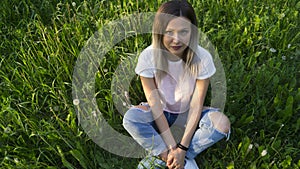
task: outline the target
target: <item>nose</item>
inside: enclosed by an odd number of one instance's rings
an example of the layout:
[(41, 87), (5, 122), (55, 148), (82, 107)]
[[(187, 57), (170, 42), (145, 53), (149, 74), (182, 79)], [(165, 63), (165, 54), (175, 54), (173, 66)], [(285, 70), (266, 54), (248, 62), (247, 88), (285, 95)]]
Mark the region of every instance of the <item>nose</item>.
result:
[(176, 33), (175, 33), (172, 38), (174, 38), (171, 40), (175, 43), (179, 43), (180, 41), (179, 35)]

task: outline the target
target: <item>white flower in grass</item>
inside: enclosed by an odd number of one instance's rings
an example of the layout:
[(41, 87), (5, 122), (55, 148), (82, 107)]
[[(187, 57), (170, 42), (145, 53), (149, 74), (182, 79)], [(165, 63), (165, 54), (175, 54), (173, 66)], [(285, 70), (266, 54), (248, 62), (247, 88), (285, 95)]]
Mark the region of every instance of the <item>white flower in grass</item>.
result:
[(249, 150), (251, 150), (253, 148), (253, 144), (249, 144), (248, 149)]
[(96, 111), (92, 111), (91, 114), (95, 117), (97, 117), (97, 115)]
[(103, 69), (103, 72), (107, 73), (108, 71), (108, 69)]
[(270, 52), (274, 53), (278, 51), (277, 50), (273, 48), (270, 48)]
[(72, 6), (75, 7), (76, 6), (76, 2), (72, 2)]
[(288, 46), (288, 50), (291, 46), (291, 44), (288, 44), (287, 48)]
[(262, 158), (263, 157), (267, 155), (267, 150), (263, 150), (261, 153)]
[(282, 60), (286, 60), (286, 56), (283, 55), (282, 58)]
[(123, 102), (123, 106), (127, 106), (126, 102)]
[(75, 106), (79, 105), (80, 101), (79, 99), (74, 99), (73, 101), (73, 105), (75, 105)]

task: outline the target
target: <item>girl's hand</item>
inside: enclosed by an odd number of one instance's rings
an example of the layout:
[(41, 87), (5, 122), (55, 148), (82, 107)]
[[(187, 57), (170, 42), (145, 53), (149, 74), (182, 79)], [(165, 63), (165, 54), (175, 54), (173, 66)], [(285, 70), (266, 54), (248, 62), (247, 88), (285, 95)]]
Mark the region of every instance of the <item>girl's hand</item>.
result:
[(179, 148), (174, 148), (176, 149), (170, 149), (170, 151), (168, 155), (167, 166), (170, 169), (184, 169), (184, 162), (186, 153), (187, 152)]

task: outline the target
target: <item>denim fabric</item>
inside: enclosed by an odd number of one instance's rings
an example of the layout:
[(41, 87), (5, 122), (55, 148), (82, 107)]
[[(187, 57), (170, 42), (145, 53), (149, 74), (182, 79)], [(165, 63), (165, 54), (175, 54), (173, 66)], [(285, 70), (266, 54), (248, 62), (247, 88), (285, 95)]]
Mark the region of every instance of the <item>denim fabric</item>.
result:
[[(147, 111), (139, 108), (133, 107), (128, 110), (124, 116), (123, 121), (123, 126), (134, 139), (145, 149), (153, 156), (157, 156), (168, 149), (160, 135), (158, 131), (150, 109)], [(200, 153), (204, 150), (220, 140), (225, 137), (229, 138), (230, 132), (228, 134), (218, 131), (213, 125), (209, 117), (209, 113), (218, 111), (218, 109), (212, 108), (208, 108), (202, 112), (200, 121), (199, 122), (199, 126), (196, 130), (190, 144), (189, 149), (187, 152), (186, 157), (192, 159), (196, 157)], [(180, 115), (167, 112), (163, 112), (170, 126), (174, 123), (176, 124), (176, 119), (180, 116), (186, 121), (187, 113), (181, 114)]]

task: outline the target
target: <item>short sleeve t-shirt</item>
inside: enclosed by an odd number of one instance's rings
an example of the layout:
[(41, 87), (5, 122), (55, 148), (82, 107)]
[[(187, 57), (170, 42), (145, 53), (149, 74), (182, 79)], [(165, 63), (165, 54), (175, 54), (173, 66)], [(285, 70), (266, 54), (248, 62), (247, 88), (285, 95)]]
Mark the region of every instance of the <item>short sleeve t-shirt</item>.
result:
[(164, 110), (168, 112), (177, 114), (186, 112), (189, 108), (189, 104), (194, 90), (197, 79), (205, 79), (211, 77), (216, 71), (211, 54), (206, 50), (199, 45), (196, 52), (196, 56), (200, 58), (199, 66), (199, 70), (198, 74), (196, 78), (187, 73), (184, 67), (185, 64), (183, 60), (181, 59), (177, 61), (167, 61), (168, 63), (167, 70), (165, 70), (166, 74), (159, 79), (157, 75), (157, 69), (155, 65), (154, 58), (155, 58), (152, 45), (142, 51), (138, 59), (138, 62), (135, 71), (140, 76), (148, 78), (155, 78), (155, 82), (157, 87), (161, 94), (165, 102), (164, 106)]

